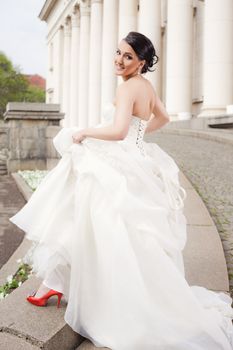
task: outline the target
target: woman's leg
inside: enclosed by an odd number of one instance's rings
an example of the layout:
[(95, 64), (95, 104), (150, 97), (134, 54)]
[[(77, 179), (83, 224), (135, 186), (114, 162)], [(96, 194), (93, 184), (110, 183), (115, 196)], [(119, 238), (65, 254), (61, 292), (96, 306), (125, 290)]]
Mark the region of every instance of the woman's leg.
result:
[(53, 289), (64, 294), (66, 300), (69, 292), (70, 272), (70, 270), (68, 266), (58, 265), (51, 273), (47, 275), (41, 284), (36, 293), (35, 297), (40, 297), (46, 293), (51, 289)]

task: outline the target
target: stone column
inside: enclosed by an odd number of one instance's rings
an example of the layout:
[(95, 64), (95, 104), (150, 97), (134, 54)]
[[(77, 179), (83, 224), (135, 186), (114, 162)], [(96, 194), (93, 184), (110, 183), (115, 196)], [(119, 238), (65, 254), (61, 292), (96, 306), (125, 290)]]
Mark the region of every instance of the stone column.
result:
[(53, 48), (54, 44), (52, 40), (50, 38), (50, 40), (47, 44), (47, 56), (48, 58), (47, 63), (47, 67), (46, 86), (46, 103), (53, 103), (54, 101), (54, 71), (53, 52)]
[(193, 14), (192, 0), (168, 0), (167, 27), (167, 40), (166, 85), (166, 108), (172, 120), (177, 119), (177, 115), (182, 114), (189, 118), (191, 117), (192, 103), (192, 54)]
[(56, 49), (54, 53), (55, 74), (54, 79), (55, 79), (54, 84), (54, 96), (53, 103), (60, 103), (61, 106), (62, 104), (62, 96), (63, 76), (63, 71), (62, 73), (63, 67), (63, 58), (64, 46), (63, 39), (64, 39), (63, 35), (64, 35), (62, 26), (60, 26), (56, 34)]
[(162, 63), (161, 54), (161, 0), (140, 0), (139, 10), (138, 27), (138, 31), (147, 36), (152, 42), (155, 48), (156, 52), (160, 59), (159, 62), (152, 68), (156, 71), (146, 73), (145, 76), (151, 82), (159, 96), (161, 97), (161, 61)]
[[(120, 42), (123, 38), (127, 36), (127, 34), (131, 31), (137, 31), (137, 23), (138, 5), (138, 1), (136, 0), (119, 0), (119, 19), (118, 38), (118, 42)], [(121, 77), (117, 77), (117, 85), (118, 85), (122, 82), (122, 78)]]
[(58, 87), (57, 85), (58, 95), (58, 103), (60, 103), (61, 105), (62, 99), (62, 93), (63, 77), (63, 73), (62, 75), (63, 69), (63, 63), (62, 56), (64, 48), (64, 29), (62, 26), (59, 28), (58, 39), (58, 55), (57, 59), (58, 69), (58, 76), (57, 81)]
[(78, 97), (79, 71), (78, 73), (79, 67), (79, 45), (80, 23), (80, 15), (78, 6), (75, 6), (73, 10), (72, 16), (71, 19), (72, 30), (71, 43), (71, 68), (70, 91), (70, 126), (78, 126), (79, 123), (78, 118), (78, 103), (79, 105)]
[(70, 91), (70, 58), (71, 38), (71, 21), (70, 17), (67, 17), (65, 22), (64, 29), (64, 46), (63, 67), (63, 87), (62, 96), (63, 94), (62, 110), (65, 114), (65, 118), (62, 124), (62, 126), (69, 126), (69, 109), (70, 105), (69, 101)]
[(88, 126), (88, 98), (89, 90), (88, 92), (89, 74), (89, 47), (90, 25), (90, 0), (82, 0), (80, 3), (80, 45), (79, 68), (79, 81), (78, 92), (79, 108), (78, 112), (79, 118), (79, 125), (82, 129)]
[(119, 0), (119, 24), (118, 37), (118, 41), (119, 41), (128, 34), (128, 32), (137, 30), (137, 19), (138, 5), (138, 1), (136, 0)]
[(205, 0), (204, 31), (204, 101), (200, 116), (198, 117), (203, 117), (214, 116), (226, 112), (226, 106), (233, 103), (233, 0)]
[(99, 123), (101, 118), (100, 117), (101, 93), (101, 67), (102, 35), (102, 0), (91, 0), (91, 13), (90, 36), (90, 45), (89, 68), (89, 95), (88, 93), (89, 102), (88, 115), (89, 113), (88, 122), (89, 127)]
[(114, 60), (118, 42), (118, 0), (109, 0), (103, 2), (103, 26), (102, 49), (102, 59), (101, 82), (101, 117), (104, 109), (104, 106), (108, 103), (113, 102), (115, 97), (116, 85), (116, 80)]

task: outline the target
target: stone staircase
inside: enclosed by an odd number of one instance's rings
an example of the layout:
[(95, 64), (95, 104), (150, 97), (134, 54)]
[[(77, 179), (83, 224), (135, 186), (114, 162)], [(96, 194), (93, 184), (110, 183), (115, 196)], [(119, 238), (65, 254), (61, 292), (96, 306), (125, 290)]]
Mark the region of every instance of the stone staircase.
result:
[(7, 164), (6, 160), (4, 160), (0, 159), (0, 176), (2, 175), (6, 175), (7, 173)]
[(7, 173), (7, 165), (8, 151), (7, 144), (8, 146), (7, 133), (7, 129), (4, 125), (2, 121), (0, 119), (0, 175), (6, 175)]

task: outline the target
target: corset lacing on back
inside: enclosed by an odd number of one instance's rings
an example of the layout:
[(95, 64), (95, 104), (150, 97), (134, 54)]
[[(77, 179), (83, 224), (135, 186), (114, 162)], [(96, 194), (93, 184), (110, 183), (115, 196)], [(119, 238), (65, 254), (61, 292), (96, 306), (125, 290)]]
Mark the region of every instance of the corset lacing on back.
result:
[(141, 118), (134, 116), (133, 117), (131, 120), (131, 122), (128, 133), (125, 139), (126, 140), (130, 142), (133, 142), (138, 148), (141, 154), (145, 156), (146, 154), (145, 150), (143, 146), (143, 138), (147, 124), (147, 121), (141, 119)]
[[(129, 142), (137, 146), (137, 147), (142, 155), (145, 156), (146, 154), (145, 150), (143, 146), (143, 138), (148, 121), (144, 120), (139, 117), (132, 115), (132, 118), (130, 122), (128, 133), (123, 142)], [(112, 122), (114, 116), (115, 106), (113, 103), (108, 103), (105, 107), (104, 113), (103, 114), (103, 118), (105, 122)]]

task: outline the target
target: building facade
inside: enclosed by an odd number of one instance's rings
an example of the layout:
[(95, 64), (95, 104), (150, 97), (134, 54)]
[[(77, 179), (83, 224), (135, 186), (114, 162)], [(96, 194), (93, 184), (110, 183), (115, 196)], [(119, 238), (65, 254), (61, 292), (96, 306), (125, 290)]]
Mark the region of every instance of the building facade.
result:
[(117, 85), (121, 82), (121, 78), (115, 75), (114, 60), (115, 54), (119, 41), (127, 35), (129, 31), (138, 31), (148, 36), (153, 43), (159, 58), (153, 73), (149, 72), (144, 75), (153, 85), (165, 105), (172, 120), (214, 116), (222, 115), (230, 111), (233, 104), (233, 0), (46, 0), (39, 15), (40, 19), (47, 22), (48, 30), (47, 38), (48, 56), (48, 64), (46, 94), (46, 102), (51, 103), (59, 103), (65, 115), (63, 126), (75, 126), (86, 127), (101, 122), (101, 117), (105, 104), (113, 101)]

